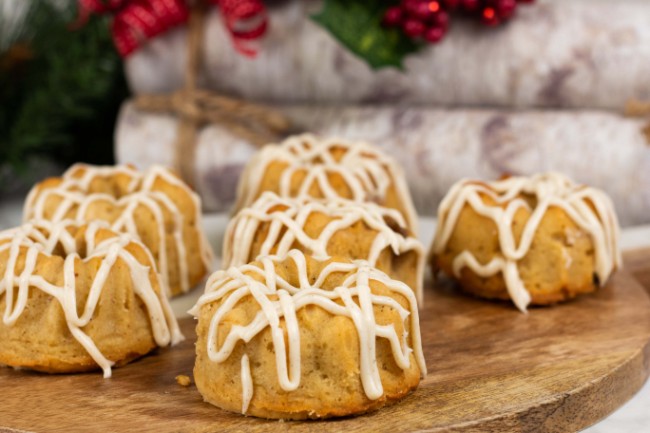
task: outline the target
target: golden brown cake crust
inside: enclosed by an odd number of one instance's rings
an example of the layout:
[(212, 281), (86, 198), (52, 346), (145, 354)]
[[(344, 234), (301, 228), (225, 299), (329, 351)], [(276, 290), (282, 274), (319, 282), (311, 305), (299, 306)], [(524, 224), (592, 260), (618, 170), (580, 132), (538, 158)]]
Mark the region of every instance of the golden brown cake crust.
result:
[(317, 138), (309, 133), (288, 138), (285, 142), (275, 145), (267, 145), (248, 163), (239, 183), (236, 211), (250, 205), (265, 191), (273, 192), (283, 197), (298, 197), (307, 196), (320, 199), (337, 197), (359, 201), (373, 202), (385, 207), (398, 210), (404, 217), (409, 228), (417, 232), (417, 217), (402, 170), (393, 159), (382, 153), (380, 149), (363, 142), (353, 142), (340, 139)]
[[(520, 274), (525, 286), (531, 295), (531, 305), (548, 305), (571, 299), (581, 294), (594, 292), (598, 286), (594, 282), (594, 259), (593, 244), (586, 233), (578, 227), (560, 208), (550, 208), (542, 220), (529, 252), (519, 263)], [(492, 221), (476, 213), (471, 207), (467, 206), (461, 213), (455, 230), (444, 252), (433, 257), (434, 264), (447, 275), (453, 275), (453, 261), (462, 251), (467, 250), (474, 254), (481, 263), (486, 263), (501, 254), (498, 241), (497, 230)], [(466, 292), (481, 297), (491, 299), (510, 300), (510, 295), (501, 274), (485, 278), (475, 274), (468, 268), (463, 268), (458, 279), (460, 287)], [(521, 239), (521, 231), (531, 214), (522, 209), (515, 214), (513, 225), (517, 241)]]
[[(34, 251), (34, 243), (26, 241), (17, 248), (12, 248), (12, 241), (24, 230), (36, 244), (40, 243), (38, 232), (49, 239), (63, 226), (74, 242), (75, 256), (71, 258), (73, 282), (68, 281), (74, 292), (77, 314), (81, 316), (87, 307), (93, 283), (101, 281), (99, 274), (109, 269), (104, 283), (100, 288), (98, 301), (87, 324), (77, 328), (91, 341), (102, 356), (120, 366), (148, 353), (160, 344), (179, 341), (182, 337), (170, 310), (166, 315), (163, 305), (166, 301), (148, 251), (141, 245), (133, 242), (126, 242), (119, 248), (118, 235), (108, 229), (93, 227), (91, 235), (87, 225), (78, 226), (67, 223), (32, 223), (0, 234), (0, 273), (4, 289), (0, 291), (0, 311), (5, 313), (0, 323), (0, 364), (51, 373), (83, 372), (100, 368), (97, 361), (72, 332), (72, 328), (63, 307), (66, 259), (68, 255), (61, 240), (51, 252), (40, 251), (36, 256), (24, 307), (20, 310), (19, 302), (21, 290), (18, 279), (30, 264), (30, 256)], [(125, 254), (118, 254), (110, 269), (105, 267), (106, 255), (97, 247), (105, 241)], [(149, 275), (146, 287), (131, 276), (132, 259)], [(16, 259), (13, 268), (15, 277), (12, 284), (5, 275), (15, 254)], [(148, 294), (153, 297), (155, 311), (144, 305), (142, 298)], [(7, 286), (9, 282), (14, 300), (12, 308), (7, 309)], [(96, 247), (92, 255), (87, 257), (89, 235)], [(161, 333), (156, 337), (150, 317), (155, 317)], [(8, 313), (20, 312), (14, 323), (7, 319)], [(57, 299), (43, 289), (57, 292), (61, 298)], [(110, 375), (110, 366), (102, 366)]]
[(223, 251), (223, 267), (243, 265), (250, 262), (260, 255), (283, 255), (292, 249), (297, 249), (308, 255), (345, 257), (354, 260), (368, 260), (376, 267), (394, 279), (405, 282), (420, 298), (422, 290), (422, 280), (424, 264), (424, 250), (421, 244), (409, 229), (405, 228), (405, 223), (399, 212), (370, 203), (357, 203), (341, 199), (334, 199), (317, 201), (311, 198), (281, 198), (273, 193), (265, 192), (256, 202), (236, 215), (229, 224), (225, 235)]
[[(218, 311), (225, 311), (223, 307), (231, 295), (203, 304), (201, 299), (193, 312), (198, 315), (197, 334), (197, 357), (194, 372), (195, 383), (206, 401), (229, 411), (242, 412), (244, 393), (242, 361), (245, 355), (249, 361), (252, 384), (252, 397), (245, 413), (259, 417), (289, 419), (322, 418), (357, 414), (377, 409), (410, 393), (418, 386), (421, 374), (426, 373), (419, 338), (419, 326), (412, 326), (417, 317), (417, 308), (412, 292), (403, 285), (402, 295), (372, 277), (370, 281), (370, 290), (375, 296), (387, 296), (413, 315), (404, 321), (396, 309), (383, 305), (374, 304), (373, 310), (377, 324), (393, 326), (397, 336), (405, 335), (407, 345), (415, 351), (408, 353), (409, 367), (401, 368), (396, 362), (390, 342), (385, 338), (376, 337), (376, 363), (382, 388), (381, 395), (369, 399), (362, 377), (364, 370), (358, 331), (352, 319), (311, 303), (296, 310), (296, 317), (300, 348), (300, 377), (295, 390), (285, 390), (277, 373), (276, 352), (277, 348), (272, 336), (272, 327), (266, 326), (246, 343), (239, 341), (225, 360), (220, 362), (210, 361), (208, 353), (208, 337), (210, 324)], [(247, 278), (267, 284), (266, 276), (252, 270), (275, 264), (274, 268), (278, 281), (284, 280), (290, 285), (301, 286), (297, 278), (300, 260), (296, 261), (291, 257), (302, 257), (305, 261), (307, 279), (313, 283), (330, 263), (344, 263), (348, 265), (352, 262), (337, 258), (320, 262), (293, 250), (285, 260), (264, 258), (268, 263), (258, 262), (239, 268)], [(236, 325), (247, 326), (260, 312), (260, 305), (249, 295), (242, 298), (226, 313), (218, 326), (218, 339), (216, 349), (221, 349)], [(324, 291), (334, 291), (356, 272), (353, 266), (346, 270), (333, 273), (326, 277), (321, 287)], [(293, 328), (287, 326), (285, 318), (281, 316), (279, 325), (289, 359), (292, 345), (288, 335)], [(227, 274), (223, 272), (210, 278), (213, 283)], [(277, 299), (277, 295), (268, 295), (269, 300)], [(206, 290), (204, 297), (214, 292)], [(224, 282), (232, 281), (229, 276)]]
[[(432, 267), (457, 280), (464, 291), (483, 298), (509, 300), (518, 287), (511, 287), (518, 278), (530, 297), (530, 305), (548, 305), (572, 299), (581, 294), (593, 292), (621, 262), (616, 239), (618, 228), (611, 203), (602, 192), (573, 184), (561, 175), (548, 174), (530, 179), (513, 178), (491, 183), (464, 181), (454, 186), (439, 210), (439, 225), (430, 258)], [(508, 236), (512, 236), (514, 244), (521, 253), (520, 257), (503, 250)], [(493, 271), (478, 272), (481, 266), (502, 263)], [(504, 278), (504, 269), (508, 269), (508, 263), (514, 265), (510, 268), (510, 280)], [(526, 230), (532, 239), (527, 249), (521, 246), (526, 243)], [(464, 260), (469, 257), (475, 259), (478, 266)], [(538, 208), (542, 202), (547, 204), (541, 214)], [(508, 224), (506, 215), (509, 211), (512, 217)]]
[(131, 233), (149, 248), (163, 277), (163, 284), (169, 287), (172, 296), (181, 294), (200, 282), (208, 272), (211, 259), (211, 252), (202, 232), (198, 197), (172, 172), (162, 167), (153, 167), (143, 174), (129, 166), (99, 167), (82, 164), (73, 165), (61, 178), (50, 178), (36, 185), (29, 194), (25, 207), (25, 221), (33, 218), (57, 221), (68, 219), (83, 222), (98, 220), (107, 221), (114, 230)]

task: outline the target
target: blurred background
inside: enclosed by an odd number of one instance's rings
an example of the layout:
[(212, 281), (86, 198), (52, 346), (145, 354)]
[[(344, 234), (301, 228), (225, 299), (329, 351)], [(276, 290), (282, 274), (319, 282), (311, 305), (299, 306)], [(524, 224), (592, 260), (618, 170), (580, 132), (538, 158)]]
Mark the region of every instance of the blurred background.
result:
[(156, 162), (176, 167), (202, 196), (206, 212), (226, 211), (233, 202), (237, 180), (245, 162), (262, 144), (280, 140), (288, 134), (305, 131), (371, 141), (396, 158), (403, 165), (420, 214), (434, 215), (437, 204), (452, 183), (463, 177), (493, 178), (551, 170), (561, 171), (579, 181), (605, 189), (613, 198), (623, 226), (650, 223), (650, 2), (643, 0), (397, 0), (205, 0), (84, 0), (78, 1), (0, 0), (0, 200), (5, 203), (20, 201), (30, 186), (44, 176), (58, 174), (71, 164), (79, 161), (97, 164), (131, 163), (143, 168)]

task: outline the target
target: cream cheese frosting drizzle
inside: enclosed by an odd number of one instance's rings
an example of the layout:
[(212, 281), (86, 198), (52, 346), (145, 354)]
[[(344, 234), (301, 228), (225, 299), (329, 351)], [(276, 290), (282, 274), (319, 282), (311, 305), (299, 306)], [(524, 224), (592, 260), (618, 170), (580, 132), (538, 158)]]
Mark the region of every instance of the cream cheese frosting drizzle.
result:
[[(316, 200), (308, 197), (298, 198), (282, 198), (271, 192), (266, 192), (249, 207), (243, 209), (232, 219), (227, 227), (223, 249), (223, 267), (238, 266), (249, 262), (256, 233), (262, 224), (269, 223), (268, 232), (257, 256), (272, 254), (285, 256), (296, 242), (302, 245), (312, 257), (325, 259), (331, 256), (328, 252), (328, 247), (333, 236), (338, 232), (349, 228), (358, 222), (362, 222), (376, 233), (367, 257), (352, 257), (352, 259), (363, 259), (375, 266), (382, 252), (388, 247), (397, 256), (413, 251), (417, 256), (417, 264), (415, 272), (419, 276), (417, 286), (412, 288), (422, 303), (422, 279), (424, 263), (424, 252), (421, 243), (414, 236), (407, 236), (395, 231), (387, 224), (387, 220), (391, 220), (404, 229), (406, 225), (403, 217), (399, 211), (364, 202), (360, 203), (336, 197), (328, 200)], [(312, 238), (305, 232), (305, 226), (310, 216), (315, 213), (323, 214), (331, 219), (316, 238)]]
[[(27, 197), (24, 208), (25, 221), (32, 219), (46, 219), (57, 222), (67, 218), (79, 222), (89, 221), (88, 211), (91, 206), (104, 202), (120, 210), (120, 214), (111, 224), (111, 230), (129, 233), (137, 239), (141, 240), (135, 217), (137, 210), (142, 206), (148, 209), (154, 217), (158, 233), (158, 267), (166, 293), (170, 295), (169, 280), (170, 261), (167, 250), (167, 242), (173, 242), (177, 258), (176, 265), (178, 270), (180, 290), (186, 293), (190, 288), (187, 253), (183, 239), (184, 223), (183, 213), (177, 204), (164, 192), (158, 189), (154, 184), (157, 179), (161, 179), (166, 183), (182, 189), (190, 197), (193, 204), (192, 212), (196, 217), (201, 259), (206, 269), (210, 269), (212, 253), (202, 232), (200, 204), (198, 196), (184, 183), (163, 166), (153, 166), (142, 173), (129, 166), (94, 166), (83, 164), (76, 164), (65, 172), (59, 185), (49, 188), (34, 187)], [(92, 181), (98, 177), (109, 178), (118, 175), (125, 175), (130, 179), (125, 192), (118, 198), (105, 193), (95, 193), (89, 192)], [(46, 208), (53, 199), (59, 199), (58, 205), (51, 215), (47, 215)], [(167, 235), (165, 211), (171, 216), (171, 235)], [(82, 176), (76, 175), (82, 171)]]
[[(386, 196), (388, 188), (393, 184), (400, 199), (403, 213), (409, 228), (417, 232), (417, 216), (401, 169), (394, 160), (369, 143), (348, 141), (337, 138), (318, 138), (310, 134), (305, 134), (290, 137), (280, 144), (266, 146), (259, 151), (247, 166), (239, 184), (237, 209), (241, 209), (251, 204), (260, 195), (260, 186), (269, 164), (277, 160), (288, 165), (280, 177), (279, 195), (284, 197), (291, 196), (291, 182), (298, 171), (305, 170), (306, 174), (299, 188), (298, 197), (307, 196), (312, 185), (316, 184), (326, 199), (341, 197), (339, 193), (331, 183), (328, 174), (338, 174), (344, 181), (351, 194), (351, 199), (358, 202), (370, 201), (382, 202)], [(336, 149), (344, 149), (344, 154), (338, 162), (332, 153)]]
[[(184, 340), (167, 298), (162, 294), (157, 296), (150, 279), (150, 266), (154, 263), (148, 249), (125, 234), (119, 234), (96, 243), (97, 230), (109, 227), (100, 221), (87, 224), (84, 236), (86, 250), (83, 260), (79, 254), (75, 239), (69, 229), (81, 226), (70, 220), (55, 222), (41, 220), (30, 222), (16, 228), (0, 232), (0, 254), (8, 250), (8, 258), (5, 272), (0, 281), (0, 296), (5, 295), (4, 325), (12, 326), (27, 307), (29, 290), (39, 289), (57, 300), (63, 310), (68, 328), (74, 337), (102, 369), (105, 378), (110, 377), (114, 363), (102, 355), (96, 345), (82, 329), (92, 320), (104, 287), (112, 269), (118, 260), (122, 260), (128, 267), (133, 283), (134, 293), (143, 301), (148, 313), (155, 342), (160, 346), (173, 345)], [(86, 262), (94, 258), (101, 258), (101, 264), (94, 277), (81, 316), (77, 310), (77, 292), (75, 270), (80, 261)], [(57, 246), (63, 248), (63, 286), (58, 286), (44, 279), (35, 269), (39, 255), (51, 255)], [(135, 242), (149, 255), (149, 263), (143, 264), (125, 248)], [(25, 264), (22, 272), (16, 276), (17, 259), (21, 254), (25, 254)]]
[[(501, 256), (497, 256), (488, 263), (481, 263), (467, 250), (458, 255), (453, 262), (454, 273), (458, 276), (466, 266), (479, 276), (488, 277), (501, 273), (511, 298), (520, 310), (525, 311), (530, 301), (530, 295), (520, 277), (517, 264), (529, 251), (540, 223), (548, 208), (559, 207), (583, 230), (591, 237), (595, 251), (595, 271), (601, 285), (605, 284), (609, 276), (622, 262), (618, 241), (620, 229), (611, 199), (601, 190), (576, 184), (564, 175), (551, 172), (528, 177), (512, 177), (502, 180), (486, 183), (464, 179), (455, 184), (441, 203), (438, 212), (438, 225), (432, 249), (432, 254), (439, 254), (443, 252), (453, 232), (460, 214), (466, 204), (477, 213), (492, 220), (497, 227)], [(514, 215), (522, 207), (531, 212), (517, 244), (512, 227)], [(490, 196), (499, 206), (487, 205), (480, 195)], [(535, 197), (536, 205), (533, 209), (522, 195)]]
[(247, 412), (249, 404), (253, 394), (253, 387), (252, 378), (250, 370), (250, 363), (247, 354), (244, 354), (241, 361), (241, 370), (242, 394), (242, 414), (245, 414)]
[[(210, 321), (207, 339), (207, 353), (210, 360), (219, 364), (229, 358), (239, 341), (246, 343), (270, 327), (276, 361), (278, 381), (281, 388), (289, 393), (299, 387), (301, 378), (300, 329), (297, 312), (308, 305), (317, 306), (334, 315), (348, 317), (354, 323), (359, 340), (361, 381), (366, 396), (373, 401), (384, 394), (376, 358), (375, 347), (377, 337), (389, 340), (395, 363), (402, 369), (410, 368), (412, 353), (423, 377), (427, 373), (422, 350), (417, 303), (413, 292), (406, 284), (392, 279), (365, 261), (343, 262), (331, 262), (324, 266), (314, 283), (310, 284), (305, 255), (297, 250), (291, 250), (286, 257), (272, 256), (260, 257), (259, 265), (249, 264), (216, 272), (208, 280), (205, 292), (190, 311), (197, 318), (202, 307), (214, 302), (221, 302)], [(261, 309), (249, 324), (232, 326), (221, 347), (217, 346), (219, 326), (226, 315), (245, 297), (252, 296)], [(404, 331), (399, 335), (393, 325), (381, 325), (376, 322), (373, 306), (384, 306), (397, 311), (404, 322)], [(250, 366), (247, 358), (242, 360), (242, 411), (245, 412), (253, 395), (253, 383), (250, 373)], [(293, 260), (298, 273), (298, 285), (293, 285), (276, 274), (275, 266), (285, 260)], [(383, 284), (390, 292), (403, 296), (407, 300), (409, 307), (405, 308), (391, 296), (374, 294), (369, 284), (373, 280)], [(349, 274), (341, 285), (333, 290), (325, 290), (320, 288), (329, 276), (336, 273)], [(280, 321), (284, 320), (287, 336), (286, 341)], [(262, 281), (255, 280), (254, 275), (262, 277)], [(407, 345), (409, 335), (413, 348)]]

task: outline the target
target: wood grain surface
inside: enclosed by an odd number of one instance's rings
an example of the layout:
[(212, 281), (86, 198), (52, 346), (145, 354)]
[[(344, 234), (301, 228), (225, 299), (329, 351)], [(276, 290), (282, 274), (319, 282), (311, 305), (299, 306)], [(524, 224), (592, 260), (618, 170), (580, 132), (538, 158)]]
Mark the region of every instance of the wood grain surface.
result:
[(194, 386), (182, 387), (175, 382), (175, 375), (192, 373), (194, 348), (193, 319), (182, 319), (182, 326), (188, 341), (173, 349), (162, 349), (126, 367), (114, 370), (112, 379), (103, 380), (100, 373), (53, 376), (4, 368), (0, 369), (0, 431), (73, 432), (79, 431), (236, 432), (289, 431), (358, 432), (367, 431), (396, 433), (410, 431), (444, 432), (560, 432), (577, 431), (601, 419), (630, 398), (644, 384), (650, 369), (650, 296), (632, 275), (637, 276), (650, 289), (650, 249), (626, 254), (627, 271), (617, 273), (608, 285), (593, 295), (551, 308), (535, 308), (525, 316), (509, 304), (485, 302), (461, 295), (451, 287), (443, 284), (427, 288), (422, 317), (422, 329), (429, 374), (416, 392), (399, 403), (371, 414), (330, 421), (288, 422), (262, 420), (225, 412), (204, 402)]

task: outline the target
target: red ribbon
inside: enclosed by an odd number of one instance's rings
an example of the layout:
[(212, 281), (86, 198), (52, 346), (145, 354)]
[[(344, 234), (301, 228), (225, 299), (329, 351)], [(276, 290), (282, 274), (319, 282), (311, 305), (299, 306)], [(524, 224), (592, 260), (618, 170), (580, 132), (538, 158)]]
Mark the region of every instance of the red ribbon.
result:
[(268, 24), (268, 20), (265, 7), (259, 0), (210, 0), (219, 6), (225, 21), (226, 27), (232, 36), (235, 48), (241, 53), (251, 57), (255, 56), (257, 51), (250, 43), (259, 38), (266, 32)]
[[(188, 20), (189, 10), (185, 0), (79, 0), (79, 17), (76, 26), (84, 24), (91, 14), (113, 14), (114, 18), (111, 27), (114, 43), (120, 55), (126, 57), (135, 51), (145, 42)], [(256, 50), (251, 46), (251, 42), (261, 37), (267, 31), (268, 21), (265, 7), (260, 0), (209, 0), (219, 6), (227, 28), (233, 40), (235, 48), (241, 53), (251, 57), (256, 55)]]

